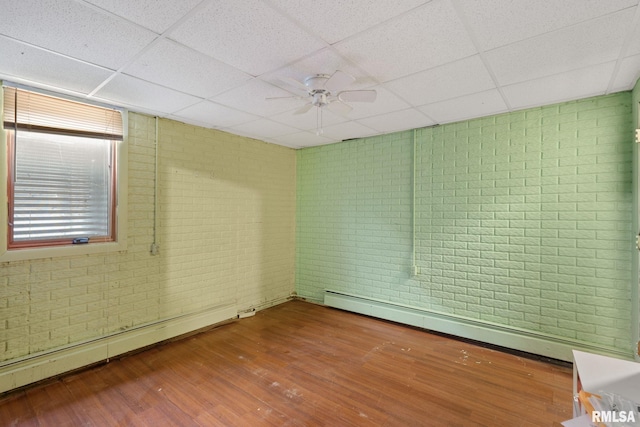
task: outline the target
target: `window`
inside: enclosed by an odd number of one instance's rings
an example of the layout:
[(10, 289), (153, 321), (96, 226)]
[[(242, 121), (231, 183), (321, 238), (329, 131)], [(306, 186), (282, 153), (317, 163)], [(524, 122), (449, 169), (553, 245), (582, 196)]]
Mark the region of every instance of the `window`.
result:
[(4, 128), (7, 138), (7, 249), (21, 249), (116, 241), (117, 237), (118, 176), (117, 171), (118, 143), (123, 140), (123, 118), (119, 110), (79, 102), (12, 87), (4, 87)]

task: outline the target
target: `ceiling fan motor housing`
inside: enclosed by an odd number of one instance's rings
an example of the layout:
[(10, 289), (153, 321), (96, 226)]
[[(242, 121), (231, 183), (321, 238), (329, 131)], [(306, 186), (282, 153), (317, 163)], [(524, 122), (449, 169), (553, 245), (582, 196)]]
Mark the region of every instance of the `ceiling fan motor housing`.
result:
[(329, 102), (327, 98), (330, 96), (330, 92), (324, 87), (326, 82), (330, 76), (323, 74), (318, 74), (318, 75), (307, 77), (304, 82), (305, 86), (308, 88), (308, 93), (312, 96), (312, 100), (311, 104), (314, 106), (321, 107), (328, 105)]

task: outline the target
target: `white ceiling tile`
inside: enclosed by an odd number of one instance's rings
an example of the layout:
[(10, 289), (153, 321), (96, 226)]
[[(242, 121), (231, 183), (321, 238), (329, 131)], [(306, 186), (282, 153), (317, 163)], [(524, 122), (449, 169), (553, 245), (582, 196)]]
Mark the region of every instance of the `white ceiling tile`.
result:
[(617, 59), (624, 40), (627, 29), (633, 17), (633, 13), (622, 11), (585, 24), (581, 24), (503, 47), (487, 52), (486, 57), (495, 74), (500, 85), (506, 85), (564, 72)]
[(349, 89), (357, 89), (375, 85), (375, 80), (368, 76), (363, 74), (363, 72), (337, 53), (332, 48), (325, 48), (305, 58), (278, 70), (260, 76), (260, 79), (268, 82), (288, 90), (292, 89), (292, 85), (282, 81), (288, 78), (303, 83), (306, 77), (320, 74), (332, 75), (337, 69), (351, 75), (356, 79), (349, 87)]
[(614, 92), (628, 90), (632, 89), (640, 77), (640, 54), (622, 59), (620, 66), (610, 89)]
[(158, 33), (162, 33), (174, 23), (201, 2), (201, 0), (138, 0), (134, 1), (128, 0), (84, 0), (122, 17), (152, 30)]
[(396, 95), (381, 85), (368, 88), (368, 90), (375, 90), (377, 93), (376, 100), (370, 103), (364, 102), (353, 102), (348, 104), (354, 108), (347, 116), (351, 119), (358, 119), (367, 117), (376, 116), (386, 113), (409, 108), (411, 106)]
[(204, 128), (220, 130), (218, 127), (214, 126), (209, 123), (201, 122), (197, 120), (192, 119), (173, 115), (157, 115), (167, 119), (168, 119), (187, 124)]
[[(621, 53), (626, 57), (640, 54), (640, 23), (634, 27), (629, 28), (630, 33), (628, 39), (629, 43), (625, 52)], [(636, 8), (636, 9), (640, 9), (640, 5)]]
[(312, 132), (302, 132), (277, 137), (275, 138), (270, 138), (273, 142), (293, 148), (300, 148), (331, 143), (336, 141), (330, 139)]
[(114, 69), (119, 68), (156, 37), (154, 33), (128, 22), (105, 13), (101, 13), (86, 5), (72, 0), (19, 0), (21, 1), (4, 2), (2, 6), (2, 24), (0, 32), (13, 38), (33, 44), (76, 58), (98, 65)]
[(418, 110), (411, 108), (412, 109), (403, 110), (368, 118), (358, 120), (358, 122), (378, 131), (382, 133), (386, 133), (423, 127), (432, 125), (435, 123)]
[(348, 139), (365, 137), (378, 134), (379, 132), (371, 128), (356, 122), (352, 121), (324, 127), (322, 131), (322, 136), (335, 141), (340, 141)]
[(344, 2), (338, 8), (335, 0), (315, 0), (311, 2), (304, 2), (288, 0), (271, 0), (279, 8), (302, 23), (305, 27), (317, 34), (329, 43), (333, 44), (343, 39), (403, 13), (425, 3), (430, 0), (402, 0), (388, 1), (366, 0), (352, 0)]
[(286, 64), (326, 46), (322, 41), (307, 33), (263, 2), (256, 0), (247, 0), (240, 2), (222, 1), (212, 2), (199, 13), (188, 19), (169, 36), (186, 45), (255, 76), (281, 67)]
[[(328, 142), (322, 142), (316, 145), (327, 145), (337, 143), (343, 142), (346, 140), (331, 140)], [(358, 139), (356, 138), (350, 138), (353, 139)], [(358, 138), (360, 138), (359, 136)]]
[(500, 94), (496, 89), (483, 92), (464, 96), (427, 105), (420, 107), (420, 110), (440, 124), (454, 122), (474, 118), (506, 112), (507, 108)]
[(0, 75), (9, 80), (20, 80), (84, 94), (88, 94), (111, 75), (111, 71), (40, 49), (0, 36)]
[(363, 68), (380, 82), (384, 82), (473, 55), (477, 52), (469, 36), (449, 0), (434, 0), (426, 5), (335, 45), (337, 50)]
[(602, 64), (577, 70), (503, 87), (503, 92), (512, 108), (518, 109), (549, 104), (597, 95), (604, 94), (615, 66), (615, 62)]
[(278, 139), (270, 138), (265, 138), (260, 141), (264, 142), (269, 143), (283, 147), (294, 149), (298, 149), (303, 147), (292, 144), (287, 143)]
[(293, 94), (257, 79), (254, 79), (239, 87), (212, 98), (211, 101), (232, 107), (238, 110), (244, 111), (261, 116), (268, 116), (281, 113), (299, 107), (303, 104), (300, 100), (294, 99), (279, 99), (269, 100), (266, 98), (279, 97), (289, 97)]
[(637, 0), (537, 0), (513, 0), (509, 1), (499, 0), (457, 0), (466, 18), (483, 49), (488, 50), (549, 32), (618, 11), (638, 4)]
[(393, 81), (384, 85), (392, 90), (414, 106), (436, 102), (494, 88), (495, 85), (489, 73), (478, 55), (470, 57)]
[(192, 105), (174, 113), (174, 116), (184, 119), (205, 123), (210, 127), (222, 128), (229, 127), (252, 121), (259, 119), (259, 117), (205, 100), (199, 103)]
[[(316, 129), (319, 118), (318, 117), (319, 110), (315, 107), (310, 109), (310, 110), (303, 114), (293, 114), (299, 108), (269, 117), (272, 120), (299, 129)], [(323, 108), (321, 112), (322, 114), (322, 122), (325, 126), (329, 126), (347, 121), (347, 118), (334, 113), (326, 108)], [(301, 107), (305, 104), (301, 101), (299, 101)]]
[(257, 138), (271, 138), (294, 133), (300, 132), (300, 130), (289, 126), (266, 119), (261, 119), (231, 127), (225, 130), (232, 132), (237, 132)]
[(145, 110), (161, 111), (166, 114), (170, 114), (183, 109), (187, 106), (202, 101), (198, 98), (125, 75), (118, 75), (108, 83), (95, 94), (96, 97), (108, 100), (118, 105), (123, 105), (129, 107), (136, 107)]
[[(227, 130), (266, 141), (295, 147), (317, 145), (437, 123), (448, 122), (629, 89), (640, 78), (640, 27), (636, 18), (640, 0), (400, 0), (396, 1), (354, 0), (299, 2), (292, 0), (244, 0), (238, 3), (209, 0), (22, 0), (3, 4), (0, 28), (0, 78), (70, 94), (88, 94), (105, 84), (94, 97), (135, 111), (178, 119), (193, 124)], [(353, 110), (345, 117), (323, 109), (323, 135), (317, 137), (315, 109), (303, 115), (292, 114), (306, 101), (307, 93), (281, 81), (291, 79), (301, 82), (310, 75), (334, 73), (337, 69), (356, 77), (346, 90), (375, 89), (379, 95), (374, 103), (351, 103)], [(290, 97), (302, 91), (303, 98)], [(267, 97), (289, 97), (268, 101)], [(481, 62), (476, 47), (483, 51)]]
[(203, 98), (207, 98), (240, 85), (253, 77), (219, 61), (169, 40), (161, 40), (124, 70), (124, 73)]
[(229, 129), (231, 130), (222, 130), (229, 133), (233, 135), (259, 140), (265, 142), (266, 138), (261, 138), (256, 136), (256, 135), (240, 131), (241, 130), (235, 130)]

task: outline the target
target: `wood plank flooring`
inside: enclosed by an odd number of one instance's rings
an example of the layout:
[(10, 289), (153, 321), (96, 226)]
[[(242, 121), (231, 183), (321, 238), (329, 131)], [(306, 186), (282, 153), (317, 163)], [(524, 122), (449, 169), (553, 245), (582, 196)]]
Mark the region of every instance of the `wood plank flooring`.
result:
[(0, 398), (0, 426), (403, 426), (484, 426), (529, 427), (554, 426), (571, 417), (571, 368), (507, 353), (424, 331), (300, 301), (293, 301), (257, 313), (254, 317), (244, 319), (174, 342), (169, 343), (40, 385), (11, 393)]

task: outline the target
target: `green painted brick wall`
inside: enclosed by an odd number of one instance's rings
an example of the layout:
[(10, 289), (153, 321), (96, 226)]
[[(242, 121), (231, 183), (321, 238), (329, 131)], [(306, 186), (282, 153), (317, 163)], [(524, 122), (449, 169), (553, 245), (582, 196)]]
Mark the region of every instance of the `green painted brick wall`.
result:
[(297, 181), (297, 211), (296, 274), (299, 294), (320, 300), (323, 288), (347, 290), (371, 297), (396, 300), (402, 300), (401, 294), (410, 297), (411, 293), (406, 281), (407, 272), (411, 264), (411, 198), (412, 146), (409, 132), (307, 149), (298, 151), (297, 172), (302, 174)]
[[(629, 352), (631, 347), (632, 183), (632, 133), (631, 92), (616, 94), (417, 130), (305, 149), (297, 151), (297, 204), (296, 291), (302, 296), (321, 301), (323, 290), (328, 288), (476, 320)], [(413, 232), (413, 136), (416, 140), (415, 171), (415, 236)], [(420, 275), (411, 278), (413, 238)]]

